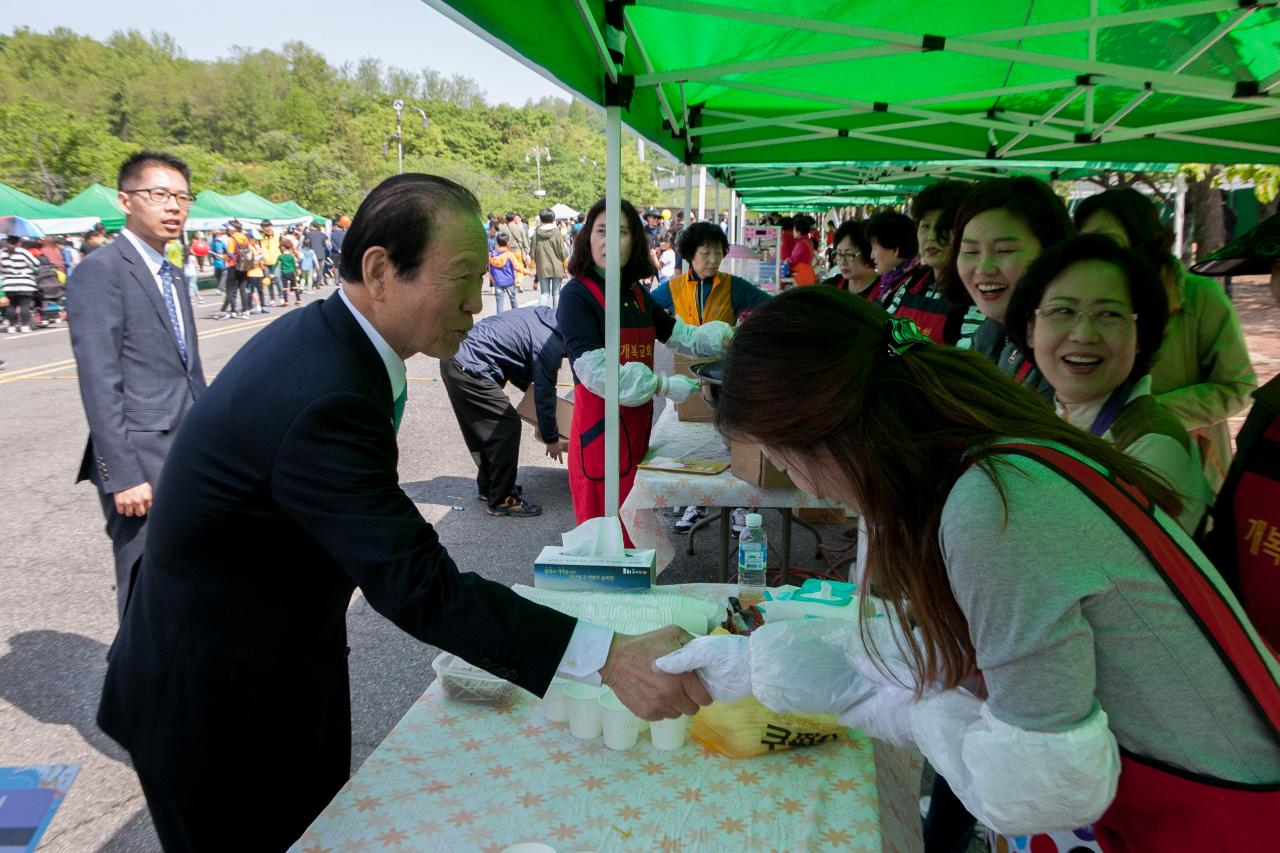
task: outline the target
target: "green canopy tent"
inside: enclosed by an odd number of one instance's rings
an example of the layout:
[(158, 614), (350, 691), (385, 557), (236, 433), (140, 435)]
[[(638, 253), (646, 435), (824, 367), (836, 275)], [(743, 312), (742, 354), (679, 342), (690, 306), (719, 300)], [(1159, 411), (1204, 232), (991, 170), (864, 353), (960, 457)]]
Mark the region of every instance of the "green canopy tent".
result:
[[(616, 259), (622, 111), (630, 128), (687, 164), (710, 166), (885, 161), (916, 163), (935, 160), (1280, 163), (1280, 14), (1275, 4), (1229, 0), (1014, 0), (926, 5), (898, 0), (832, 3), (814, 15), (812, 4), (798, 0), (552, 0), (532, 5), (496, 0), (423, 0), (526, 65), (606, 109), (608, 255)], [(606, 513), (617, 514), (617, 364), (610, 358), (606, 388)], [(606, 300), (606, 352), (618, 352), (616, 299)], [(606, 293), (618, 291), (618, 268), (608, 264)]]
[(117, 200), (117, 190), (110, 188), (95, 182), (59, 207), (69, 215), (97, 216), (108, 231), (118, 231), (124, 226), (125, 215)]
[(197, 200), (189, 212), (185, 230), (208, 230), (220, 227), (232, 219), (240, 220), (246, 227), (255, 227), (264, 220), (269, 220), (278, 226), (312, 222), (313, 215), (299, 207), (297, 211), (283, 207), (249, 191), (233, 195), (226, 195), (207, 189), (197, 194)]
[(328, 218), (316, 215), (307, 210), (293, 200), (290, 200), (282, 202), (276, 203), (276, 206), (300, 219), (305, 218), (314, 223), (323, 225), (329, 221)]
[(73, 214), (58, 206), (29, 195), (7, 185), (0, 184), (0, 217), (19, 217), (33, 224), (44, 234), (70, 234), (84, 232), (98, 223), (99, 216)]

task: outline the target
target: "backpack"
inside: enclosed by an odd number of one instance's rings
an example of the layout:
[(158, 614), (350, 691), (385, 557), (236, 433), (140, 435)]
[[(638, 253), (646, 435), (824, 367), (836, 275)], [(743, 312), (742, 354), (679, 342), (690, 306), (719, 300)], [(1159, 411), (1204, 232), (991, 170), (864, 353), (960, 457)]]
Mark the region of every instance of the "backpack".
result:
[(237, 242), (235, 266), (237, 271), (246, 272), (253, 268), (256, 262), (255, 252), (252, 244), (249, 241)]

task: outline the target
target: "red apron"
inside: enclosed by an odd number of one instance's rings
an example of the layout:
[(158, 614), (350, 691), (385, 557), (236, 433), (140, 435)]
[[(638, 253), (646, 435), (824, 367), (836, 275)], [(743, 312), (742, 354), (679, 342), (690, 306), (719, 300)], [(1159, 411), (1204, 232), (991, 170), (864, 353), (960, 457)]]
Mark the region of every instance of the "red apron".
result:
[[(604, 458), (605, 400), (587, 389), (579, 382), (574, 387), (574, 405), (568, 459), (569, 481), (577, 524), (605, 515), (604, 498), (605, 462)], [(649, 402), (637, 407), (620, 406), (619, 473), (619, 502), (625, 501), (634, 482), (637, 468), (648, 449), (652, 424), (653, 402)], [(643, 326), (623, 326), (620, 330), (619, 364), (638, 361), (653, 369), (655, 330), (651, 323)], [(579, 282), (586, 287), (603, 309), (605, 305), (604, 293), (594, 281), (579, 277)], [(633, 285), (633, 292), (641, 308), (646, 304), (638, 285)], [(634, 547), (624, 526), (624, 545)]]
[[(1118, 791), (1112, 805), (1094, 827), (1099, 844), (1106, 853), (1203, 853), (1220, 850), (1245, 851), (1280, 850), (1280, 784), (1254, 785), (1212, 779), (1122, 751)], [(1267, 664), (1273, 653), (1252, 637), (1199, 564), (1156, 520), (1149, 500), (1126, 483), (1105, 475), (1066, 452), (1040, 445), (1018, 443), (997, 445), (995, 451), (1034, 459), (1075, 484), (1120, 526), (1152, 563), (1184, 606), (1190, 611), (1230, 672), (1280, 740), (1280, 687)]]

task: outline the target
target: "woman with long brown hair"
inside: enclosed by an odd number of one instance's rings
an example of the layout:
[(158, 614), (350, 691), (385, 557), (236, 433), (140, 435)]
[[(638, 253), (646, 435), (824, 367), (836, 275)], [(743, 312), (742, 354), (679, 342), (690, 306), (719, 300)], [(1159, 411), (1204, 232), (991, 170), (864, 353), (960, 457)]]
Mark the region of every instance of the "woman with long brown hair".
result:
[(1010, 383), (982, 356), (933, 344), (908, 321), (890, 318), (879, 307), (828, 287), (784, 293), (762, 306), (740, 327), (726, 356), (717, 419), (725, 434), (758, 441), (802, 489), (856, 508), (866, 519), (870, 546), (860, 584), (890, 616), (847, 628), (819, 620), (769, 623), (750, 637), (701, 637), (657, 664), (670, 672), (697, 669), (717, 701), (752, 694), (775, 710), (831, 712), (872, 736), (917, 745), (975, 816), (998, 831), (1022, 835), (1095, 823), (1105, 851), (1241, 849), (1275, 846), (1280, 776), (1280, 693), (1275, 662), (1222, 580), (1172, 518), (1180, 509), (1178, 495), (1144, 466), (1108, 443), (1062, 422), (1031, 390)]

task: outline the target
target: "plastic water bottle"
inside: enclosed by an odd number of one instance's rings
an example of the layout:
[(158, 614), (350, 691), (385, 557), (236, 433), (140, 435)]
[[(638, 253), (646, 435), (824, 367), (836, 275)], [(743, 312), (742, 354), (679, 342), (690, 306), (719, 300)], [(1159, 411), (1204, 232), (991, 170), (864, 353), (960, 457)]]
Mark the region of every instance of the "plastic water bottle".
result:
[(738, 597), (743, 607), (759, 603), (763, 600), (766, 583), (766, 572), (768, 553), (767, 539), (763, 526), (762, 516), (758, 513), (747, 513), (746, 518), (746, 527), (739, 536), (738, 559)]

